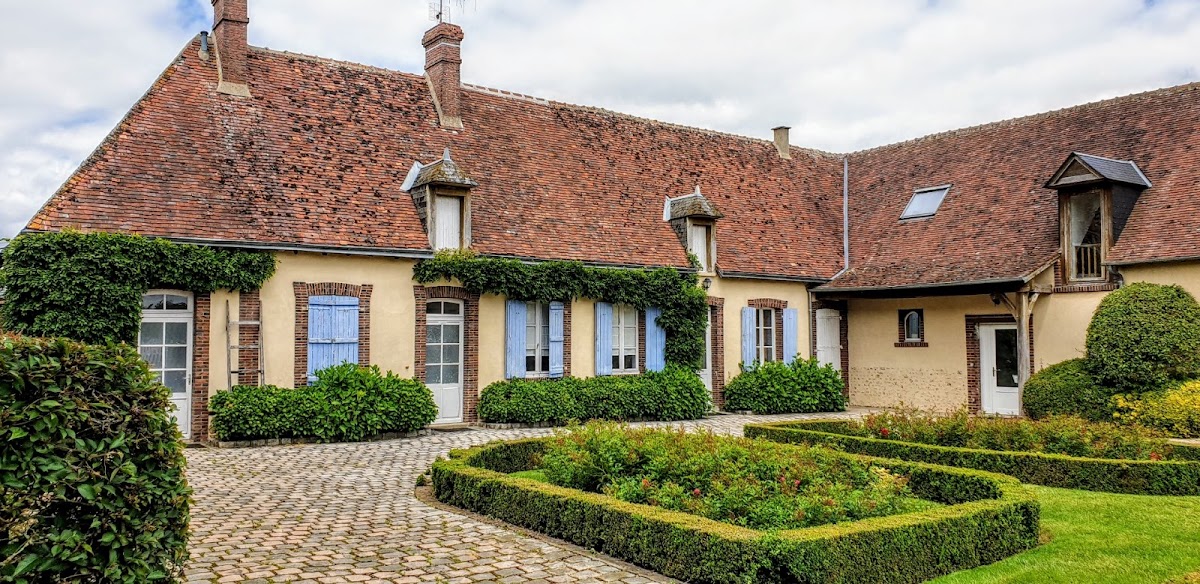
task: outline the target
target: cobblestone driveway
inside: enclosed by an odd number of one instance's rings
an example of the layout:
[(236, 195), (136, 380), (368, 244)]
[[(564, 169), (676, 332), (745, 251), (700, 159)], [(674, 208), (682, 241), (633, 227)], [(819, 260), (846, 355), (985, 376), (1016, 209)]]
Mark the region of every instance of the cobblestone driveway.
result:
[[(413, 498), (414, 478), (452, 448), (463, 448), (495, 440), (548, 434), (550, 430), (465, 430), (412, 439), (366, 443), (280, 446), (245, 449), (188, 449), (188, 477), (196, 495), (192, 515), (191, 561), (187, 569), (188, 582), (301, 582), (308, 583), (371, 582), (404, 583), (435, 582), (565, 583), (572, 582), (667, 582), (671, 580), (572, 546), (552, 543), (429, 506)], [(740, 435), (745, 422), (862, 415), (862, 409), (840, 414), (781, 416), (720, 416), (681, 425)]]

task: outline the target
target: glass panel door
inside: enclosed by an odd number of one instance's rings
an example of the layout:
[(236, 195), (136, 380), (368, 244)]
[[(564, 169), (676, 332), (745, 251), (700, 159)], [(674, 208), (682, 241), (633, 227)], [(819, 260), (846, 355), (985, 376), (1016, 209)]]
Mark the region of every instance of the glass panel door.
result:
[(172, 414), (177, 423), (184, 438), (190, 438), (191, 404), (190, 379), (192, 355), (191, 317), (160, 317), (145, 319), (141, 325), (138, 342), (139, 352), (157, 379), (170, 390), (172, 401), (176, 409)]
[(462, 421), (462, 409), (463, 319), (459, 305), (451, 302), (440, 303), (438, 313), (430, 313), (427, 318), (426, 361), (425, 381), (433, 393), (438, 410), (438, 416), (434, 423), (456, 423)]

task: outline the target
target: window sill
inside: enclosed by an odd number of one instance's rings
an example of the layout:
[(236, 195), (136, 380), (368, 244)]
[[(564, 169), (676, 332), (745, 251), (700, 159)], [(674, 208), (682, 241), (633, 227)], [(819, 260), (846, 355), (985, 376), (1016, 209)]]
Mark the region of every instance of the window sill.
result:
[(902, 342), (897, 342), (893, 345), (898, 348), (920, 348), (927, 347), (930, 345), (924, 341), (904, 341)]
[(637, 370), (614, 370), (608, 374), (614, 376), (621, 376), (636, 375), (641, 372)]

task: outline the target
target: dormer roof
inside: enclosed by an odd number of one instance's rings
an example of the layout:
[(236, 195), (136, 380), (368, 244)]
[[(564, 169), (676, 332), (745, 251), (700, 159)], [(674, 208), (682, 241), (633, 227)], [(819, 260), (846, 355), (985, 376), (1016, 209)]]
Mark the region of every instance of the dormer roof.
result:
[(718, 219), (724, 216), (707, 198), (702, 195), (697, 185), (696, 191), (687, 195), (668, 199), (665, 211), (665, 220), (673, 220), (694, 217), (713, 219)]
[(1072, 152), (1047, 183), (1045, 188), (1058, 189), (1108, 181), (1126, 184), (1144, 189), (1151, 186), (1150, 182), (1135, 163), (1129, 160), (1119, 160), (1077, 152)]
[(446, 147), (442, 159), (431, 164), (422, 166), (419, 171), (413, 183), (412, 188), (429, 185), (458, 187), (469, 189), (478, 186), (477, 182), (464, 172), (458, 166), (450, 157), (450, 149)]

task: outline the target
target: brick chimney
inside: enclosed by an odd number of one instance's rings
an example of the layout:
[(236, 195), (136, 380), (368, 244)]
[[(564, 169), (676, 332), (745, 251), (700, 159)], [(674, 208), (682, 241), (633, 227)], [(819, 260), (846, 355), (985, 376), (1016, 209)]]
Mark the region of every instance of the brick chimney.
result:
[(425, 33), (421, 42), (426, 50), (426, 77), (431, 90), (442, 127), (459, 129), (463, 127), (461, 116), (461, 81), (460, 76), (461, 60), (461, 42), (465, 35), (459, 26), (443, 22), (435, 26)]
[(249, 97), (248, 78), (247, 68), (248, 52), (247, 30), (248, 26), (248, 0), (212, 0), (214, 11), (213, 35), (215, 40), (219, 77), (218, 92)]

